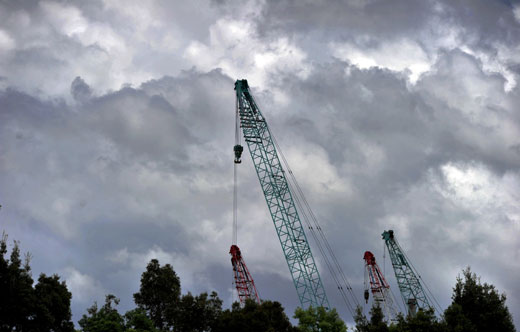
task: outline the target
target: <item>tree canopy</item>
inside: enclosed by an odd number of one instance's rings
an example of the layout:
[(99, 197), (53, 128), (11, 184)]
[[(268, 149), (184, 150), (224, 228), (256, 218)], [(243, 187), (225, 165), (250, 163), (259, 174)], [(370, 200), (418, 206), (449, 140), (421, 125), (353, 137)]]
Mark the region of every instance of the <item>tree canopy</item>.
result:
[(312, 306), (305, 310), (299, 307), (295, 310), (294, 318), (299, 319), (298, 329), (302, 332), (343, 332), (347, 331), (346, 325), (341, 319), (335, 309), (327, 310), (323, 307), (318, 307), (316, 308)]
[(463, 271), (463, 276), (457, 278), (457, 282), (453, 290), (452, 303), (446, 310), (444, 314), (449, 331), (457, 332), (461, 331), (476, 332), (490, 331), (505, 332), (515, 331), (512, 317), (506, 305), (506, 295), (498, 293), (494, 286), (486, 283), (482, 284), (479, 277), (468, 268)]
[(176, 314), (176, 309), (179, 305), (181, 289), (180, 280), (169, 263), (162, 267), (157, 259), (152, 259), (147, 266), (141, 277), (140, 291), (134, 294), (134, 300), (138, 307), (145, 310), (153, 322), (155, 327), (160, 330), (165, 329), (173, 328)]
[(74, 326), (71, 320), (70, 302), (72, 296), (65, 283), (58, 275), (48, 276), (41, 274), (38, 279), (38, 283), (33, 287), (34, 282), (31, 275), (30, 260), (30, 254), (25, 255), (24, 263), (20, 256), (19, 244), (15, 241), (9, 260), (7, 257), (7, 236), (4, 232), (0, 241), (0, 331), (48, 331), (63, 332), (74, 331)]
[(215, 329), (211, 331), (220, 332), (238, 332), (242, 331), (261, 332), (283, 332), (298, 331), (291, 324), (283, 309), (282, 305), (278, 302), (274, 301), (264, 301), (260, 304), (248, 299), (243, 308), (236, 301), (231, 308), (223, 311), (221, 317), (216, 323)]

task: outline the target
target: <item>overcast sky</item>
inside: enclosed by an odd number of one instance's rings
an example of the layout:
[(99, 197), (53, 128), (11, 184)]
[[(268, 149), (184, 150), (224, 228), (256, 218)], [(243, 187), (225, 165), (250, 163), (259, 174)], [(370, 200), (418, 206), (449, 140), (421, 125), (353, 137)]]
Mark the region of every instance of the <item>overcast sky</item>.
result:
[[(384, 265), (382, 231), (391, 229), (443, 308), (448, 306), (457, 275), (467, 266), (508, 296), (507, 304), (518, 326), (520, 317), (520, 2), (504, 0), (456, 0), (232, 1), (140, 1), (118, 0), (66, 1), (0, 1), (0, 227), (32, 254), (33, 275), (59, 273), (71, 291), (74, 322), (96, 301), (102, 302), (107, 293), (121, 297), (121, 312), (132, 308), (140, 277), (151, 257), (172, 265), (181, 278), (183, 293), (216, 290), (228, 308), (233, 299), (230, 257), (232, 210), (235, 80), (246, 78), (361, 302), (363, 296), (363, 251), (372, 250), (398, 296), (396, 282), (387, 257)], [(245, 154), (239, 169), (239, 222), (238, 241), (262, 298), (281, 301), (291, 317), (299, 302), (249, 155)], [(317, 251), (313, 249), (330, 299), (345, 320), (352, 322)]]

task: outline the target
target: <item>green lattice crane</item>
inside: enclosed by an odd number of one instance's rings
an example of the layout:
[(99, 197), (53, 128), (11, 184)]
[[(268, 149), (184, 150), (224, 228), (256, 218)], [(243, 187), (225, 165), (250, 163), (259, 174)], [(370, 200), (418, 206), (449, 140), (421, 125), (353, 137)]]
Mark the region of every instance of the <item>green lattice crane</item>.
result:
[(389, 254), (403, 301), (407, 307), (409, 315), (413, 315), (417, 309), (426, 309), (433, 308), (431, 305), (418, 277), (412, 268), (405, 255), (395, 238), (393, 230), (384, 231), (382, 235), (388, 249)]
[[(288, 184), (286, 176), (275, 147), (275, 143), (265, 119), (250, 93), (247, 80), (237, 80), (235, 84), (236, 96), (237, 125), (239, 120), (244, 139), (247, 144), (254, 165), (278, 236), (302, 307), (312, 306), (316, 307), (321, 306), (329, 308), (329, 303), (315, 262)], [(235, 154), (235, 163), (239, 163), (243, 149), (238, 143), (234, 148)]]

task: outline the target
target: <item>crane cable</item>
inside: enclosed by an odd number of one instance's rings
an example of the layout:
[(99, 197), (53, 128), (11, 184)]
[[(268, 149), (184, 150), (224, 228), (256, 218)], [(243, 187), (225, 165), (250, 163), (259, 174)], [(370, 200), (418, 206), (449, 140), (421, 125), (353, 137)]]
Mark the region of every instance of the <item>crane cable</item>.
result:
[[(234, 162), (234, 172), (233, 195), (233, 216), (232, 239), (232, 244), (237, 245), (237, 241), (238, 211), (238, 191), (237, 168), (237, 164), (238, 163)], [(240, 145), (241, 142), (240, 127), (239, 113), (238, 100), (236, 100), (236, 106), (235, 129), (235, 146)]]
[[(383, 274), (387, 279), (388, 281), (388, 277), (386, 275), (386, 244), (387, 243), (383, 242)], [(389, 288), (391, 295), (392, 299), (395, 304), (398, 308), (399, 312), (404, 312), (400, 303), (402, 303), (397, 301), (394, 293), (393, 292), (392, 287)], [(405, 307), (406, 309), (406, 304)]]
[[(232, 245), (237, 245), (238, 206), (238, 191), (237, 168), (237, 163), (233, 162), (234, 168), (233, 173), (233, 214), (232, 237)], [(236, 101), (236, 106), (235, 129), (235, 145), (240, 144), (240, 130), (238, 105), (238, 101)], [(236, 289), (235, 280), (235, 273), (233, 270), (232, 275), (232, 295), (233, 301), (240, 297)]]
[[(350, 313), (355, 317), (355, 311), (354, 306), (360, 306), (360, 304), (354, 293), (350, 284), (339, 264), (339, 262), (330, 245), (316, 217), (306, 199), (301, 188), (296, 179), (275, 137), (271, 132), (272, 139), (276, 147), (289, 174), (289, 179), (293, 181), (288, 181), (288, 185), (296, 189), (296, 191), (292, 190), (295, 194), (294, 196), (296, 204), (297, 204), (311, 233), (326, 264)], [(345, 288), (350, 296), (354, 303), (352, 304), (347, 295)], [(342, 282), (347, 287), (343, 287)], [(313, 223), (309, 222), (309, 218)], [(308, 216), (306, 211), (308, 211), (309, 216)]]
[[(352, 316), (355, 317), (355, 311), (354, 306), (360, 306), (360, 303), (356, 297), (348, 280), (343, 272), (335, 255), (316, 217), (306, 199), (304, 194), (295, 177), (273, 133), (268, 129), (273, 142), (289, 174), (287, 183), (293, 194), (294, 200), (298, 208), (298, 212), (302, 214), (304, 221), (311, 232), (311, 234), (336, 284), (342, 298)], [(348, 294), (354, 303), (354, 305), (350, 302)], [(256, 105), (256, 102), (252, 96), (251, 97)], [(343, 288), (342, 281), (345, 286)], [(328, 250), (328, 256), (326, 253)], [(308, 211), (308, 216), (306, 211)]]
[[(410, 264), (410, 266), (418, 277), (418, 278), (422, 280), (422, 283), (425, 287), (427, 291), (425, 294), (426, 296), (434, 306), (433, 310), (438, 310), (439, 313), (443, 313), (441, 307), (439, 303), (429, 288), (427, 284), (421, 276), (405, 252), (401, 249), (402, 250), (401, 251)], [(394, 240), (397, 245), (401, 248), (401, 247), (395, 238)]]

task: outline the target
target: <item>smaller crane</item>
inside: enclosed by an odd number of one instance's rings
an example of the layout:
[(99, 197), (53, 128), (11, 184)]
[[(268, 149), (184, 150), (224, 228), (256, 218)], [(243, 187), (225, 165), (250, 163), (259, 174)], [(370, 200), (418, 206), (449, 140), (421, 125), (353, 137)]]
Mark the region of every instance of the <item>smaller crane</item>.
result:
[(382, 237), (386, 243), (399, 288), (404, 303), (408, 308), (408, 315), (414, 315), (417, 309), (425, 309), (434, 308), (431, 304), (425, 291), (420, 281), (420, 277), (412, 267), (403, 251), (395, 238), (393, 230), (383, 232)]
[(249, 272), (241, 254), (239, 247), (236, 245), (232, 245), (230, 249), (230, 253), (232, 257), (231, 262), (233, 266), (234, 279), (235, 285), (241, 305), (243, 305), (247, 299), (251, 299), (256, 302), (260, 304), (261, 303), (253, 280)]
[(369, 298), (369, 283), (370, 285), (370, 290), (372, 294), (375, 305), (380, 306), (384, 314), (387, 321), (395, 319), (398, 315), (398, 311), (394, 305), (393, 296), (390, 290), (390, 287), (380, 269), (373, 254), (369, 251), (364, 252), (365, 268), (365, 289), (364, 296), (367, 303)]

